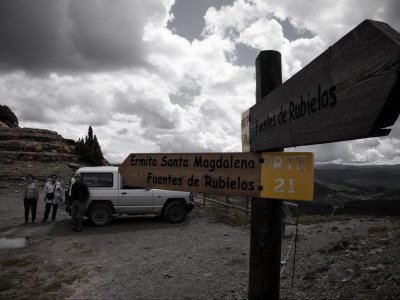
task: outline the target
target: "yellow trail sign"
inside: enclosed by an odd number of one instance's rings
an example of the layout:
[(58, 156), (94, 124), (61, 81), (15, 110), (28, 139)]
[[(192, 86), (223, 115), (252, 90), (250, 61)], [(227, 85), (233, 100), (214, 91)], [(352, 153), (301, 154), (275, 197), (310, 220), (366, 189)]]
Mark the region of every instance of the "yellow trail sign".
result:
[(238, 153), (166, 153), (130, 154), (119, 168), (120, 173), (128, 184), (135, 187), (153, 188), (211, 194), (218, 194), (238, 196), (300, 200), (308, 201), (313, 200), (313, 153), (286, 152), (246, 153), (240, 152)]
[(263, 163), (261, 165), (261, 184), (262, 188), (260, 195), (261, 198), (269, 198), (293, 200), (313, 200), (314, 183), (314, 172), (313, 153), (299, 152), (266, 152), (262, 154)]

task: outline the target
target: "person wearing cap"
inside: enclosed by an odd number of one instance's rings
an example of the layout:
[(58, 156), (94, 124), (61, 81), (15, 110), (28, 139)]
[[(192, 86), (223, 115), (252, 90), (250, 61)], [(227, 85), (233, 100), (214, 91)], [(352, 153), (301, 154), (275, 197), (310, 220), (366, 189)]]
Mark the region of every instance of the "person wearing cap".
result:
[(89, 196), (89, 192), (88, 187), (82, 180), (82, 175), (78, 173), (74, 175), (75, 181), (72, 185), (71, 190), (71, 203), (72, 203), (70, 207), (71, 211), (72, 223), (72, 230), (79, 232), (82, 230), (83, 216), (85, 208), (85, 204)]
[(27, 177), (26, 175), (26, 181), (27, 181), (22, 193), (24, 201), (25, 215), (25, 224), (28, 224), (29, 212), (31, 208), (32, 214), (32, 224), (35, 224), (36, 213), (37, 203), (39, 199), (39, 188), (38, 184), (34, 182), (34, 178), (32, 175), (28, 175)]
[(44, 193), (45, 195), (44, 199), (45, 205), (45, 209), (44, 216), (42, 222), (47, 222), (51, 207), (53, 207), (52, 214), (52, 219), (53, 223), (55, 221), (58, 207), (58, 205), (62, 202), (63, 198), (63, 190), (61, 184), (57, 179), (57, 175), (53, 174), (50, 176), (50, 180), (46, 182), (44, 189)]

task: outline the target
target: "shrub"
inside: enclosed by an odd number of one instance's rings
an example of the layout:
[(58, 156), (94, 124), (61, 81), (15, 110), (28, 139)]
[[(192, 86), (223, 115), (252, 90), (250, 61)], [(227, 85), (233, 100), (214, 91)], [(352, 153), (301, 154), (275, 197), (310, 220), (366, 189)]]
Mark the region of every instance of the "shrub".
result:
[(12, 127), (18, 127), (19, 123), (17, 116), (13, 113), (9, 107), (5, 105), (0, 105), (0, 121), (6, 124), (7, 126)]
[(1, 262), (1, 265), (5, 267), (23, 267), (32, 264), (32, 261), (27, 258), (15, 258), (13, 259), (9, 259)]
[(373, 226), (368, 229), (368, 233), (371, 234), (382, 232), (384, 232), (388, 231), (388, 227), (386, 226)]

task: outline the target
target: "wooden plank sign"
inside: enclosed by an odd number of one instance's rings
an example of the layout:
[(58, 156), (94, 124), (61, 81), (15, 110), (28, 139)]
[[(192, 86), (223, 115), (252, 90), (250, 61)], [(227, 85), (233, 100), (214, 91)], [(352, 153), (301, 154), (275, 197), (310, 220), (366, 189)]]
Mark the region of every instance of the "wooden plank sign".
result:
[(390, 129), (385, 128), (394, 124), (400, 112), (400, 34), (385, 23), (367, 20), (359, 25), (283, 84), (268, 94), (258, 103), (250, 108), (250, 129), (251, 151), (264, 151), (281, 148), (389, 135)]
[(258, 187), (260, 184), (260, 162), (261, 154), (246, 152), (248, 153), (192, 153), (130, 154), (119, 168), (119, 170), (127, 183), (133, 186), (202, 193), (213, 194), (220, 194), (250, 196), (259, 194)]
[(313, 153), (271, 153), (248, 153), (192, 153), (130, 154), (120, 167), (119, 171), (127, 183), (132, 186), (146, 188), (152, 188), (201, 193), (256, 197), (273, 197), (281, 199), (306, 200), (313, 200)]

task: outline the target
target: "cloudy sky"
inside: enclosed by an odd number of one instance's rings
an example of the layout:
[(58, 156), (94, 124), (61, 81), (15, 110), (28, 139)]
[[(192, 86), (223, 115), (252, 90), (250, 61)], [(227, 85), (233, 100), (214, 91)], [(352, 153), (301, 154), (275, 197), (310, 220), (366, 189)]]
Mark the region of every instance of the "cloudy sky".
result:
[[(107, 159), (111, 162), (121, 162), (130, 152), (241, 152), (240, 126), (241, 113), (255, 104), (255, 58), (261, 50), (277, 50), (281, 52), (284, 81), (289, 78), (366, 18), (384, 21), (400, 32), (400, 0), (343, 0), (331, 1), (309, 0), (145, 0), (0, 0), (0, 104), (6, 104), (17, 114), (21, 127), (44, 128), (57, 131), (66, 138), (78, 139), (86, 134), (88, 126), (92, 125)], [(316, 162), (354, 163), (363, 164), (400, 163), (400, 122), (396, 122), (389, 137), (295, 148), (299, 151), (315, 151)]]

